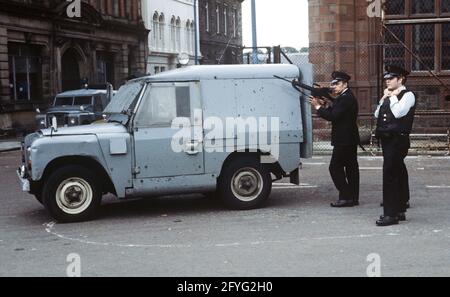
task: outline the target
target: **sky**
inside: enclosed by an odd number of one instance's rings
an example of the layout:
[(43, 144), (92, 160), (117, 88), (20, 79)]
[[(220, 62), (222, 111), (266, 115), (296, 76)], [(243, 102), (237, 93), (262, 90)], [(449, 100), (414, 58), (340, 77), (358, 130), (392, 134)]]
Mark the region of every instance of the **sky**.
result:
[[(257, 28), (257, 37), (259, 46), (274, 46), (278, 45), (285, 46), (291, 46), (299, 49), (302, 47), (308, 47), (309, 42), (308, 35), (308, 0), (256, 0)], [(251, 0), (246, 0), (242, 3), (243, 23), (243, 41), (245, 47), (252, 47), (251, 6)]]

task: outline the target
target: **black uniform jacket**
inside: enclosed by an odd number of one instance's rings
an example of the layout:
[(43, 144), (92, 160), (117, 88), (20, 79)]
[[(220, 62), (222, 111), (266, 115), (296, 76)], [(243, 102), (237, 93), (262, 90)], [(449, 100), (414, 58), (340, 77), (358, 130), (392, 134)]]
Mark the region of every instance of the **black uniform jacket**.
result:
[(328, 108), (320, 108), (317, 112), (320, 117), (328, 121), (332, 121), (332, 140), (331, 144), (334, 146), (355, 145), (360, 144), (360, 138), (357, 124), (358, 110), (358, 103), (354, 95), (350, 89), (347, 89), (335, 99), (332, 106)]

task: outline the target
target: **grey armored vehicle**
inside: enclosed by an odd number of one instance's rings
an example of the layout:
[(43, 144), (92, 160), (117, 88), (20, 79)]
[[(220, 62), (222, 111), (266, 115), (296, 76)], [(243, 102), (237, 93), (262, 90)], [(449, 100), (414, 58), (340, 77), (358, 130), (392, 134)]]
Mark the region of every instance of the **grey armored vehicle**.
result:
[(193, 66), (133, 80), (122, 86), (105, 110), (107, 122), (74, 127), (58, 127), (55, 122), (51, 127), (27, 136), (23, 144), (23, 164), (18, 171), (23, 190), (34, 195), (55, 219), (64, 222), (82, 221), (92, 218), (100, 206), (103, 194), (112, 193), (120, 199), (146, 196), (217, 192), (226, 206), (235, 209), (249, 209), (261, 206), (269, 196), (273, 181), (288, 177), (292, 183), (299, 184), (299, 169), (302, 158), (310, 158), (312, 154), (312, 125), (311, 108), (306, 99), (284, 81), (273, 76), (290, 80), (302, 78), (300, 68), (292, 65), (236, 65), (232, 66)]
[(46, 128), (51, 126), (53, 117), (55, 118), (59, 127), (66, 127), (82, 125), (86, 125), (98, 120), (102, 119), (103, 111), (110, 101), (110, 96), (107, 90), (89, 89), (80, 89), (65, 92), (58, 94), (55, 98), (52, 105), (45, 114), (38, 113), (36, 117), (36, 122), (38, 129)]

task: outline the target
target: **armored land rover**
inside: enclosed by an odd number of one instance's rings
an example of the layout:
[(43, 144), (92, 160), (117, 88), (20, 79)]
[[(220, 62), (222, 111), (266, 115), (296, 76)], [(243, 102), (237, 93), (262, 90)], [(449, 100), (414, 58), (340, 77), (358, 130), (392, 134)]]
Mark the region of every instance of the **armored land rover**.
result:
[(59, 126), (66, 127), (82, 125), (86, 125), (98, 120), (102, 119), (103, 111), (110, 101), (110, 94), (108, 90), (92, 89), (81, 89), (77, 90), (67, 91), (57, 95), (54, 100), (52, 106), (48, 109), (46, 113), (38, 113), (36, 117), (36, 122), (38, 129), (43, 129), (50, 126), (53, 118), (55, 118)]
[(17, 170), (23, 190), (35, 196), (55, 219), (61, 222), (83, 221), (93, 218), (100, 205), (103, 194), (111, 193), (120, 198), (196, 193), (216, 192), (226, 206), (235, 209), (249, 209), (261, 206), (270, 195), (272, 182), (289, 176), (291, 183), (299, 184), (299, 167), (302, 158), (309, 158), (312, 154), (312, 129), (311, 108), (306, 99), (287, 83), (274, 77), (302, 80), (302, 71), (295, 65), (237, 65), (233, 66), (192, 66), (130, 81), (121, 88), (104, 111), (107, 115), (107, 122), (74, 127), (58, 127), (55, 122), (51, 127), (27, 136), (23, 144), (23, 165)]

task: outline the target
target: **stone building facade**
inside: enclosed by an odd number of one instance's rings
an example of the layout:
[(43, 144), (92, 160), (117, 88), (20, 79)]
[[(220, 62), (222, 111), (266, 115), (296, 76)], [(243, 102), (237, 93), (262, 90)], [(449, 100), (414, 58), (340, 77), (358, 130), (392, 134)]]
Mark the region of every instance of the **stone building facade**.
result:
[(200, 40), (200, 48), (202, 56), (201, 64), (242, 64), (243, 60), (242, 53), (242, 10), (241, 5), (244, 0), (199, 0), (199, 18)]
[(101, 0), (77, 1), (53, 0), (30, 0), (24, 1), (0, 0), (0, 102), (3, 119), (3, 126), (9, 125), (17, 129), (31, 129), (33, 125), (35, 108), (46, 108), (53, 97), (61, 91), (80, 88), (86, 80), (89, 84), (99, 84), (110, 82), (117, 88), (132, 74), (145, 73), (148, 31), (144, 26), (141, 15), (141, 0)]
[[(383, 86), (382, 76), (384, 64), (397, 64), (412, 72), (407, 84), (418, 93), (420, 99), (418, 109), (424, 111), (450, 111), (450, 104), (444, 100), (446, 92), (439, 82), (426, 71), (426, 67), (419, 63), (388, 31), (383, 30), (380, 15), (380, 8), (375, 6), (378, 1), (331, 0), (309, 0), (310, 28), (310, 61), (314, 64), (317, 82), (328, 83), (330, 74), (334, 70), (345, 70), (353, 77), (351, 84), (359, 100), (361, 113), (371, 113), (379, 99)], [(446, 84), (450, 86), (450, 23), (438, 19), (450, 16), (450, 0), (389, 0), (384, 7), (386, 14), (385, 22), (388, 28), (432, 69)], [(409, 24), (393, 24), (400, 20), (408, 20)], [(422, 22), (427, 19), (427, 23)]]

